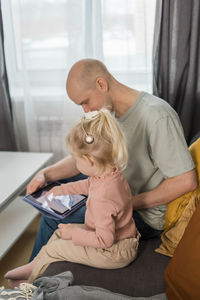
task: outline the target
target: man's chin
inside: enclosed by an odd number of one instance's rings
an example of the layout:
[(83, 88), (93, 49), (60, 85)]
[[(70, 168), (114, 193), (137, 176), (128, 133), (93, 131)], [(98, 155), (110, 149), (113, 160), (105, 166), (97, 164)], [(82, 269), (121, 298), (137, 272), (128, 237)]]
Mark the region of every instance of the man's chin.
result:
[(106, 104), (108, 105), (104, 105), (103, 107), (112, 113), (114, 111), (113, 106), (112, 104)]

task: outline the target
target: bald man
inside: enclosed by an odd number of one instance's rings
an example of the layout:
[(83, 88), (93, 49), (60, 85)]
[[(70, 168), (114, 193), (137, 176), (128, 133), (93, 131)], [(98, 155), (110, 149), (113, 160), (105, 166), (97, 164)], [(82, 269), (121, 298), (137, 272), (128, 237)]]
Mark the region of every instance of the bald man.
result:
[[(132, 191), (134, 207), (135, 210), (133, 214), (137, 227), (144, 239), (150, 238), (160, 234), (164, 226), (165, 218), (166, 204), (184, 194), (195, 189), (197, 185), (197, 180), (193, 162), (186, 143), (180, 121), (175, 111), (166, 102), (159, 98), (151, 95), (145, 92), (141, 92), (131, 88), (117, 81), (110, 73), (102, 62), (92, 59), (83, 59), (74, 64), (69, 72), (66, 85), (67, 92), (70, 99), (76, 104), (82, 106), (84, 112), (97, 110), (104, 106), (113, 111), (127, 138), (127, 146), (129, 154), (129, 162), (127, 167), (124, 172)], [(57, 163), (38, 172), (27, 187), (27, 193), (32, 193), (47, 182), (68, 178), (68, 181), (82, 179), (83, 175), (79, 173), (72, 157), (68, 156)], [(31, 259), (38, 253), (42, 246), (46, 244), (48, 240), (60, 222), (65, 223), (84, 223), (85, 206), (64, 220), (54, 220), (44, 217), (41, 218), (40, 226)]]

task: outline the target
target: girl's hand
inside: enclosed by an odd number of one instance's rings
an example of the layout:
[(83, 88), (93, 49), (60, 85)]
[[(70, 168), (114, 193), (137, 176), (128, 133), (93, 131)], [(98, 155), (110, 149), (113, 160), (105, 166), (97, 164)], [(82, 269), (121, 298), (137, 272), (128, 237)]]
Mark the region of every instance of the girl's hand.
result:
[(54, 196), (57, 196), (64, 195), (63, 188), (61, 186), (57, 186), (53, 188), (47, 192), (44, 196), (48, 196), (49, 194), (53, 193)]
[(72, 238), (72, 233), (74, 225), (72, 224), (59, 224), (58, 227), (58, 232), (61, 238), (61, 239), (66, 240), (71, 240)]

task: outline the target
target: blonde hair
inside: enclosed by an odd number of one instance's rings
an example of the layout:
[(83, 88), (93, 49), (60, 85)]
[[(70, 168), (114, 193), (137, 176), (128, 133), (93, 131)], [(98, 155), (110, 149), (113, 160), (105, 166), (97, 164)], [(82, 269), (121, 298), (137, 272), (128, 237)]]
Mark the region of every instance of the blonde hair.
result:
[(70, 152), (79, 156), (92, 156), (96, 163), (100, 173), (102, 173), (109, 163), (110, 166), (116, 167), (122, 170), (127, 166), (128, 158), (128, 154), (126, 146), (126, 142), (125, 137), (119, 125), (115, 119), (107, 109), (103, 108), (97, 112), (86, 113), (84, 117), (76, 124), (74, 126), (67, 137), (67, 145)]

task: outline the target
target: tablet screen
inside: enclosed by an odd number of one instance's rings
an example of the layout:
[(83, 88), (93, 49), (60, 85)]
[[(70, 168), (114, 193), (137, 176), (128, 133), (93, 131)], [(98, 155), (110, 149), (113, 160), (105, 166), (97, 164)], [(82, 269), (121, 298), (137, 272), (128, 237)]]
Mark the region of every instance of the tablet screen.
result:
[(78, 194), (76, 195), (69, 195), (53, 196), (53, 194), (48, 194), (50, 195), (46, 196), (45, 195), (38, 198), (37, 200), (41, 205), (42, 207), (51, 211), (53, 210), (54, 211), (61, 214), (65, 213), (67, 210), (71, 210), (72, 209), (77, 205), (78, 205), (80, 201), (81, 201), (86, 198), (84, 197), (86, 196)]

